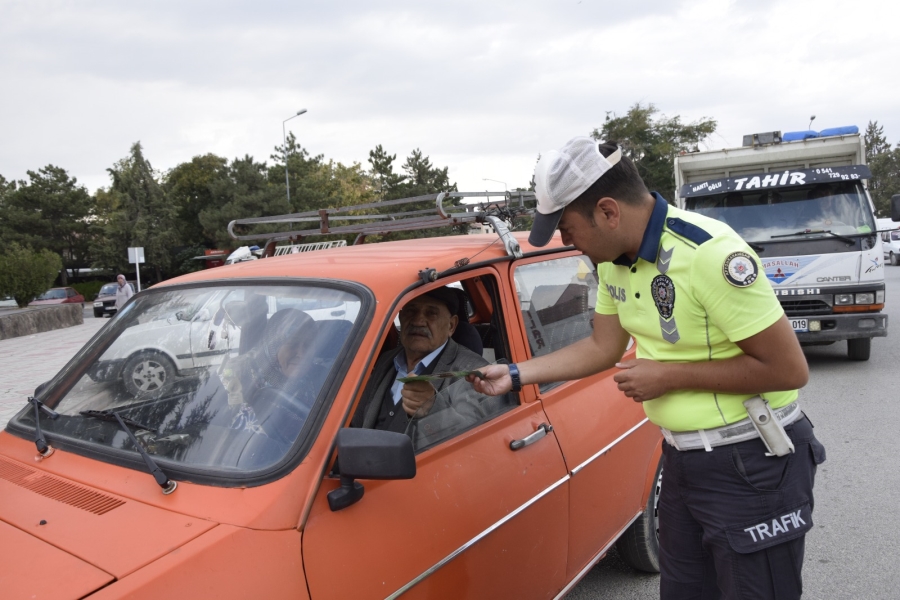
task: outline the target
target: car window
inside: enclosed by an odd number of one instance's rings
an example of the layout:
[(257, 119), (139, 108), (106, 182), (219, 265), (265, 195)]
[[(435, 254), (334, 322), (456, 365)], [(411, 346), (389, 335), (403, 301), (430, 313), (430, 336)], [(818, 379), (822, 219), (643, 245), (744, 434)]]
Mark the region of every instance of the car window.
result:
[(478, 393), (469, 382), (460, 377), (452, 377), (450, 384), (436, 392), (433, 406), (426, 415), (416, 415), (409, 419), (404, 432), (412, 438), (414, 450), (419, 453), (484, 423), (515, 406), (511, 395), (492, 397)]
[[(514, 276), (517, 294), (532, 356), (542, 356), (569, 345), (592, 334), (594, 309), (596, 303), (598, 286), (596, 274), (589, 260), (583, 256), (575, 256), (542, 261), (517, 267)], [(541, 384), (540, 388), (543, 393), (563, 382)]]
[(65, 299), (66, 295), (65, 290), (59, 289), (51, 289), (40, 295), (36, 300), (40, 300)]
[(67, 297), (72, 297), (76, 296), (75, 290), (70, 288), (67, 288), (66, 293)]
[[(353, 329), (361, 299), (352, 293), (337, 288), (308, 285), (282, 286), (251, 285), (151, 291), (138, 296), (102, 331), (96, 347), (104, 350), (87, 364), (82, 377), (54, 404), (60, 418), (41, 424), (45, 430), (114, 451), (135, 451), (130, 438), (115, 420), (113, 411), (126, 419), (146, 451), (154, 456), (190, 466), (241, 472), (261, 469), (280, 461), (296, 441), (303, 438), (309, 415), (324, 402), (321, 391)], [(354, 308), (337, 317), (314, 315), (290, 305), (341, 305)], [(287, 306), (278, 308), (283, 299)]]
[(118, 285), (114, 283), (112, 284), (107, 284), (103, 285), (98, 295), (115, 295)]
[[(478, 394), (462, 374), (498, 360), (506, 361), (510, 352), (502, 317), (494, 308), (500, 306), (497, 280), (493, 277), (482, 276), (446, 285), (457, 290), (459, 302), (458, 324), (451, 339), (457, 347), (456, 359), (451, 359), (452, 346), (446, 347), (426, 369), (424, 384), (434, 388), (433, 399), (422, 412), (409, 416), (403, 408), (402, 400), (395, 403), (395, 394), (401, 394), (402, 382), (395, 384), (398, 374), (394, 360), (404, 364), (403, 331), (389, 332), (388, 339), (397, 341), (384, 350), (374, 366), (353, 420), (354, 425), (403, 432), (410, 436), (416, 453), (424, 451), (483, 424), (519, 404), (518, 395), (514, 393), (493, 397)], [(477, 287), (492, 299), (490, 305), (481, 307), (481, 312), (476, 313), (471, 297), (465, 290)], [(397, 316), (391, 326), (400, 327), (401, 319)]]

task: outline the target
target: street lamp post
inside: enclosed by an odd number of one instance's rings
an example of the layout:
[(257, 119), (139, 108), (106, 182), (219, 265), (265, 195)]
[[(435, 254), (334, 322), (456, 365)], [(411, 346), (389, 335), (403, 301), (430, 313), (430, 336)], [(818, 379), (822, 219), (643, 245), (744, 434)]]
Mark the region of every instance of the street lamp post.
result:
[(508, 194), (508, 188), (506, 182), (498, 180), (496, 180), (488, 178), (483, 178), (483, 181), (490, 181), (500, 183), (504, 184), (505, 190)]
[(286, 122), (307, 112), (306, 108), (299, 110), (296, 114), (283, 121), (283, 146), (285, 165), (286, 188), (288, 205), (290, 206), (290, 197), (289, 178), (288, 159), (286, 141)]

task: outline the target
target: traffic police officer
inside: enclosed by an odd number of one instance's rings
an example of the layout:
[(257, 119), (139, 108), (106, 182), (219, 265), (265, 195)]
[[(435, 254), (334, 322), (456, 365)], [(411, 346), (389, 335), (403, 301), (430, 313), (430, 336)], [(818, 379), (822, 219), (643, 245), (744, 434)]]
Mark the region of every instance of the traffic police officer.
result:
[[(663, 483), (659, 505), (661, 592), (663, 600), (689, 598), (800, 598), (805, 533), (812, 527), (814, 473), (826, 454), (797, 403), (797, 389), (807, 383), (808, 369), (802, 350), (752, 250), (727, 224), (675, 208), (646, 188), (635, 167), (616, 146), (580, 137), (541, 157), (535, 172), (537, 211), (529, 240), (533, 246), (546, 246), (558, 227), (565, 245), (573, 245), (598, 264), (599, 288), (592, 336), (553, 353), (518, 364), (483, 367), (485, 379), (469, 379), (479, 392), (495, 396), (528, 384), (577, 379), (614, 367), (619, 369), (614, 378), (625, 395), (643, 404), (648, 418), (663, 430)], [(763, 439), (749, 416), (745, 401), (770, 417)], [(631, 335), (637, 342), (636, 360), (620, 361)]]

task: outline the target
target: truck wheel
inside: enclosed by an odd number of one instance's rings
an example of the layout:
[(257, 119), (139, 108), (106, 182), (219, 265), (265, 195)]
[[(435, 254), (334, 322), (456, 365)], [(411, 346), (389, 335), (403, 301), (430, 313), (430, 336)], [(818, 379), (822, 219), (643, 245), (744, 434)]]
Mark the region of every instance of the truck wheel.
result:
[(619, 539), (616, 545), (619, 555), (626, 564), (637, 570), (652, 573), (660, 573), (658, 530), (658, 505), (662, 482), (662, 457), (656, 471), (655, 485), (649, 496), (644, 512), (632, 524)]
[(157, 352), (148, 351), (136, 354), (126, 362), (122, 371), (122, 379), (126, 389), (132, 396), (151, 397), (159, 397), (172, 385), (176, 370), (171, 361), (165, 356)]
[(871, 345), (871, 338), (857, 338), (848, 340), (848, 356), (850, 360), (857, 361), (866, 361), (870, 359)]
[(898, 264), (898, 257), (892, 252), (891, 251), (889, 256), (890, 262), (891, 266), (897, 266)]

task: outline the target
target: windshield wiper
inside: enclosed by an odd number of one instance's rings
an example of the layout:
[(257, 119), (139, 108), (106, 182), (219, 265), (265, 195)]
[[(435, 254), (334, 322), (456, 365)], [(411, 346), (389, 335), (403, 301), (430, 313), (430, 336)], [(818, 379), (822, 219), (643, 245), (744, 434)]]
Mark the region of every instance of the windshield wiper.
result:
[(40, 426), (40, 419), (41, 411), (45, 412), (52, 419), (58, 419), (59, 413), (49, 408), (33, 396), (28, 396), (28, 402), (33, 405), (35, 414), (35, 444), (41, 458), (46, 458), (53, 454), (54, 450), (46, 441)]
[(126, 432), (133, 444), (140, 454), (157, 483), (162, 489), (162, 493), (165, 495), (171, 494), (177, 487), (177, 482), (170, 480), (143, 447), (128, 425), (156, 433), (155, 430), (139, 423), (127, 417), (123, 418), (117, 412), (113, 411), (86, 410), (79, 413), (84, 416), (107, 421), (116, 421), (122, 430)]
[(113, 422), (117, 422), (117, 417), (127, 424), (135, 428), (145, 430), (154, 433), (158, 433), (156, 429), (152, 428), (130, 418), (120, 416), (112, 410), (84, 410), (79, 413), (84, 416), (106, 421)]
[(817, 234), (828, 234), (850, 245), (854, 245), (856, 242), (852, 239), (843, 235), (835, 233), (830, 230), (811, 230), (807, 229), (792, 233), (775, 235), (771, 236), (771, 239), (798, 236), (803, 236)]

